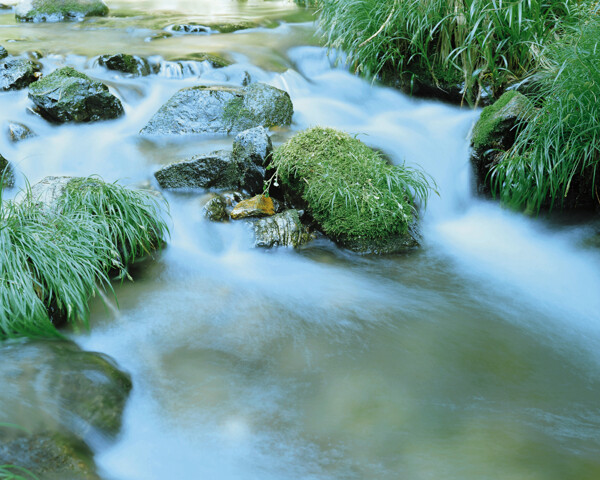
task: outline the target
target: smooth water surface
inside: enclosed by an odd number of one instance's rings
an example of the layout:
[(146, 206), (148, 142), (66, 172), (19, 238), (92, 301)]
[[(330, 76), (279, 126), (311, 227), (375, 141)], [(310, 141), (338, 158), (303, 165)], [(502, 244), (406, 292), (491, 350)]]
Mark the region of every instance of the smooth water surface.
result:
[[(600, 478), (600, 251), (585, 245), (599, 225), (526, 218), (472, 196), (467, 135), (480, 112), (407, 97), (394, 90), (372, 85), (333, 65), (315, 38), (310, 12), (285, 1), (111, 1), (112, 17), (74, 24), (16, 25), (11, 14), (0, 15), (0, 42), (13, 54), (40, 49), (45, 73), (67, 63), (108, 84), (126, 105), (124, 118), (99, 124), (54, 126), (28, 113), (26, 91), (0, 94), (0, 129), (7, 120), (26, 122), (40, 136), (16, 145), (0, 134), (0, 150), (32, 184), (48, 174), (89, 175), (139, 186), (153, 181), (153, 172), (163, 164), (231, 145), (232, 138), (198, 136), (169, 140), (140, 138), (137, 133), (152, 115), (177, 89), (196, 84), (241, 84), (245, 74), (288, 91), (296, 107), (292, 127), (272, 132), (276, 145), (301, 129), (315, 125), (338, 127), (383, 150), (394, 162), (420, 166), (435, 178), (440, 194), (432, 197), (423, 216), (424, 248), (412, 254), (383, 257), (358, 256), (321, 239), (299, 250), (254, 250), (248, 229), (241, 223), (213, 224), (201, 217), (204, 194), (169, 194), (172, 240), (160, 255), (133, 268), (134, 281), (115, 285), (120, 307), (93, 300), (90, 333), (73, 334), (76, 341), (86, 349), (108, 353), (132, 376), (134, 385), (120, 437), (111, 444), (91, 439), (102, 477), (107, 480), (200, 479), (453, 479), (552, 480)], [(223, 70), (196, 63), (183, 72), (167, 62), (159, 75), (134, 79), (96, 66), (93, 56), (124, 51), (172, 60), (201, 50), (221, 54), (236, 62)], [(147, 41), (173, 23), (239, 21), (251, 19), (260, 27), (231, 34), (183, 35)]]

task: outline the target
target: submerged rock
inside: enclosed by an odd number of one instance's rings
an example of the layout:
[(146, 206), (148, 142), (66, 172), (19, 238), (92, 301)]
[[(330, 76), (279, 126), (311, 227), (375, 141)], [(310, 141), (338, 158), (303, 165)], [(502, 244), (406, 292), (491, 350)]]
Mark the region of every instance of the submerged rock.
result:
[(211, 53), (201, 52), (197, 52), (177, 57), (172, 61), (179, 62), (189, 61), (202, 62), (207, 62), (214, 68), (221, 68), (232, 65), (232, 62), (220, 56)]
[(0, 154), (0, 188), (5, 187), (10, 187), (14, 186), (15, 181), (13, 168), (11, 164)]
[(150, 120), (140, 133), (155, 135), (211, 133), (231, 134), (259, 126), (270, 127), (275, 126), (290, 125), (293, 113), (293, 106), (288, 93), (263, 83), (254, 83), (247, 87), (240, 88), (221, 86), (200, 86), (183, 89), (176, 93)]
[(235, 138), (233, 144), (233, 154), (236, 159), (241, 159), (250, 161), (260, 166), (266, 166), (273, 150), (272, 141), (267, 131), (262, 125), (239, 133)]
[(35, 63), (29, 60), (18, 58), (8, 57), (0, 61), (0, 91), (16, 90), (25, 88), (34, 82), (39, 78), (39, 66)]
[[(119, 370), (112, 359), (102, 354), (83, 351), (74, 343), (64, 340), (32, 340), (7, 342), (0, 345), (0, 354), (3, 360), (0, 369), (0, 422), (12, 421), (6, 415), (13, 417), (13, 422), (19, 422), (24, 427), (56, 427), (84, 438), (92, 432), (113, 436), (120, 430), (123, 410), (132, 386), (130, 376)], [(36, 423), (28, 426), (28, 421)]]
[(302, 224), (298, 211), (291, 209), (275, 215), (261, 219), (254, 224), (255, 245), (259, 247), (271, 248), (276, 246), (293, 247), (298, 247), (307, 243), (314, 238), (307, 227)]
[(240, 22), (214, 23), (207, 24), (209, 28), (216, 30), (221, 33), (231, 33), (242, 30), (259, 27), (258, 23), (250, 21), (242, 21)]
[[(196, 156), (184, 161), (173, 163), (162, 168), (154, 174), (159, 184), (163, 188), (173, 189), (178, 188), (202, 188), (235, 189), (241, 188), (246, 190), (253, 189), (258, 184), (262, 184), (262, 176), (256, 165), (250, 163), (237, 161), (229, 151), (216, 151), (209, 154)], [(260, 182), (256, 179), (260, 177)]]
[(7, 51), (4, 47), (0, 45), (0, 60), (6, 58), (8, 56), (8, 52)]
[(30, 138), (37, 136), (29, 127), (21, 123), (17, 122), (11, 122), (8, 126), (8, 131), (9, 137), (12, 142), (18, 142)]
[(275, 214), (275, 207), (272, 199), (263, 195), (257, 195), (249, 199), (243, 200), (236, 205), (231, 212), (231, 219), (240, 219), (252, 217), (261, 217), (270, 216)]
[(116, 118), (123, 114), (123, 108), (119, 99), (110, 93), (108, 87), (69, 67), (62, 67), (29, 87), (29, 97), (35, 104), (39, 113), (48, 120), (59, 123), (68, 122), (89, 122)]
[(106, 16), (109, 11), (108, 6), (101, 0), (21, 0), (17, 5), (15, 9), (15, 15), (16, 19), (24, 22), (56, 22), (74, 20), (79, 21), (86, 17), (95, 16)]
[(146, 59), (136, 56), (120, 53), (122, 54), (106, 55), (98, 56), (98, 64), (108, 69), (133, 75), (142, 76), (149, 75), (152, 71), (148, 61)]
[(228, 210), (229, 204), (226, 198), (220, 195), (216, 195), (216, 196), (212, 198), (204, 205), (203, 210), (204, 216), (208, 219), (212, 221), (219, 222), (223, 222), (229, 220), (229, 215)]
[(166, 28), (168, 29), (166, 30), (183, 34), (204, 34), (219, 33), (213, 30), (208, 26), (203, 25), (199, 24), (189, 23), (191, 24), (176, 24)]
[(478, 121), (474, 126), (471, 139), (472, 153), (471, 160), (474, 170), (477, 183), (478, 192), (484, 194), (489, 193), (490, 189), (488, 175), (492, 167), (499, 161), (502, 156), (514, 143), (519, 128), (523, 126), (527, 116), (532, 107), (531, 101), (523, 95), (515, 91), (505, 93), (493, 104), (484, 108)]

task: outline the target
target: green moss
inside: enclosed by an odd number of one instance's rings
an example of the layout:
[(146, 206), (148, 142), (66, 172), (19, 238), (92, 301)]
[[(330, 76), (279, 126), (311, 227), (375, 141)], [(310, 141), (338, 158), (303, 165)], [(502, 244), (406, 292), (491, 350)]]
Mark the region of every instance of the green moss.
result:
[(223, 112), (223, 121), (229, 131), (236, 125), (245, 125), (246, 123), (251, 124), (254, 118), (253, 113), (245, 107), (244, 97), (240, 95), (237, 95), (225, 104)]
[(201, 52), (197, 52), (183, 56), (177, 57), (172, 61), (195, 61), (200, 62), (207, 61), (215, 68), (220, 68), (232, 65), (232, 62), (220, 56), (211, 53)]
[(340, 241), (355, 239), (375, 240), (384, 237), (407, 234), (416, 214), (415, 201), (425, 201), (431, 188), (423, 172), (403, 166), (393, 166), (384, 161), (379, 153), (347, 134), (333, 129), (316, 127), (299, 133), (273, 153), (272, 167), (277, 170), (272, 181), (281, 180), (286, 186), (302, 197), (314, 218), (326, 234)]
[(50, 17), (57, 17), (57, 19), (71, 18), (93, 16), (104, 16), (108, 14), (109, 10), (107, 6), (100, 0), (92, 2), (83, 2), (75, 0), (33, 0), (32, 5), (32, 9), (23, 15), (16, 14), (18, 19), (27, 21), (32, 20), (46, 20)]

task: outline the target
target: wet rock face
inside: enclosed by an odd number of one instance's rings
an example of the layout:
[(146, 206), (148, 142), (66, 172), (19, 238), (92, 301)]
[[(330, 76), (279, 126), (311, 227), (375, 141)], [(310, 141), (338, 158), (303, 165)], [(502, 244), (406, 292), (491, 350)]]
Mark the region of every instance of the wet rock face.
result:
[(240, 201), (233, 209), (231, 213), (231, 219), (240, 219), (252, 217), (261, 217), (270, 216), (275, 214), (275, 206), (272, 199), (263, 195), (257, 195), (249, 199)]
[(234, 134), (258, 126), (268, 127), (290, 125), (293, 113), (293, 105), (287, 93), (274, 87), (259, 83), (254, 83), (247, 87), (239, 88), (220, 86), (206, 87), (202, 86), (183, 89), (176, 93), (150, 120), (140, 133), (151, 135), (173, 135), (207, 133)]
[(260, 166), (266, 166), (273, 150), (272, 141), (267, 131), (264, 127), (260, 126), (239, 133), (235, 138), (233, 144), (233, 155), (238, 159), (244, 159), (252, 162)]
[(14, 181), (15, 183), (13, 168), (9, 162), (0, 154), (0, 188), (5, 187), (10, 187), (14, 186)]
[(223, 222), (229, 220), (228, 205), (227, 199), (220, 195), (217, 195), (209, 200), (203, 207), (203, 213), (205, 217), (209, 220), (216, 222)]
[(29, 60), (18, 58), (6, 57), (2, 60), (0, 60), (0, 91), (17, 90), (25, 88), (37, 80), (39, 76), (39, 68), (37, 64)]
[(99, 65), (103, 66), (110, 70), (118, 71), (137, 76), (145, 76), (152, 73), (151, 68), (147, 60), (140, 57), (127, 54), (116, 54), (114, 55), (104, 55), (99, 57), (98, 60)]
[[(18, 423), (25, 427), (38, 428), (40, 424), (53, 429), (58, 428), (82, 438), (93, 432), (111, 436), (117, 434), (120, 428), (122, 413), (132, 385), (129, 375), (119, 370), (110, 358), (102, 354), (83, 351), (72, 342), (61, 340), (5, 342), (0, 346), (0, 354), (3, 360), (0, 370), (0, 422)], [(27, 425), (30, 420), (36, 425)]]
[(11, 122), (8, 126), (8, 134), (11, 141), (16, 143), (29, 138), (35, 137), (37, 135), (30, 128), (23, 124), (18, 122)]
[(68, 21), (72, 20), (79, 21), (86, 17), (95, 16), (106, 16), (109, 10), (106, 4), (101, 0), (21, 0), (17, 5), (15, 9), (15, 16), (17, 20), (24, 22), (53, 22)]
[(206, 34), (217, 33), (207, 26), (199, 24), (176, 24), (171, 27), (170, 30), (171, 31), (184, 34)]
[(59, 123), (70, 122), (89, 122), (116, 118), (123, 114), (123, 108), (120, 100), (110, 93), (107, 86), (92, 79), (68, 66), (55, 71), (29, 87), (29, 97), (35, 104), (39, 113), (48, 120)]
[(0, 60), (6, 58), (8, 56), (8, 52), (7, 51), (4, 47), (0, 45)]
[(298, 247), (307, 243), (313, 238), (307, 227), (302, 224), (297, 210), (290, 209), (278, 214), (268, 217), (262, 218), (254, 224), (255, 245), (259, 247), (271, 248), (276, 246), (293, 247)]

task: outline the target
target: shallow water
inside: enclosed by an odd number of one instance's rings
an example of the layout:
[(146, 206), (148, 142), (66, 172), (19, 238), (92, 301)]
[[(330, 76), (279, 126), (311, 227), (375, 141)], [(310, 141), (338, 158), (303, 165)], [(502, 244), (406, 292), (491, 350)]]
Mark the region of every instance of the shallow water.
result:
[[(324, 125), (346, 130), (389, 155), (394, 162), (422, 166), (437, 182), (439, 194), (431, 199), (423, 217), (424, 248), (415, 254), (384, 257), (358, 257), (322, 239), (299, 250), (256, 251), (243, 224), (213, 224), (201, 218), (202, 195), (166, 194), (171, 206), (171, 242), (155, 261), (142, 263), (133, 270), (135, 281), (115, 286), (120, 306), (92, 301), (92, 332), (72, 335), (83, 348), (108, 353), (133, 376), (134, 388), (126, 412), (121, 436), (111, 444), (90, 438), (102, 476), (107, 480), (198, 479), (490, 479), (595, 479), (600, 477), (600, 378), (600, 252), (584, 243), (599, 227), (589, 222), (525, 218), (472, 196), (467, 136), (479, 112), (406, 97), (396, 91), (368, 83), (333, 65), (314, 38), (310, 12), (283, 1), (111, 2), (113, 17), (76, 24), (16, 25), (10, 14), (0, 16), (0, 41), (12, 54), (41, 49), (45, 72), (67, 63), (107, 83), (124, 102), (126, 114), (123, 119), (91, 125), (53, 126), (27, 113), (26, 91), (0, 94), (0, 121), (24, 121), (40, 136), (14, 146), (1, 134), (0, 150), (32, 183), (50, 174), (97, 175), (135, 185), (148, 182), (159, 165), (231, 145), (232, 138), (199, 136), (171, 141), (142, 139), (136, 134), (163, 102), (183, 86), (217, 83), (240, 84), (245, 74), (289, 91), (296, 108), (292, 127), (274, 132), (275, 144), (309, 125)], [(219, 71), (202, 64), (186, 75), (165, 69), (161, 75), (133, 79), (96, 67), (93, 56), (120, 51), (171, 58), (198, 51), (220, 52), (237, 63)], [(258, 21), (263, 27), (233, 34), (193, 35), (146, 41), (153, 33), (181, 21), (218, 22), (222, 19)]]

